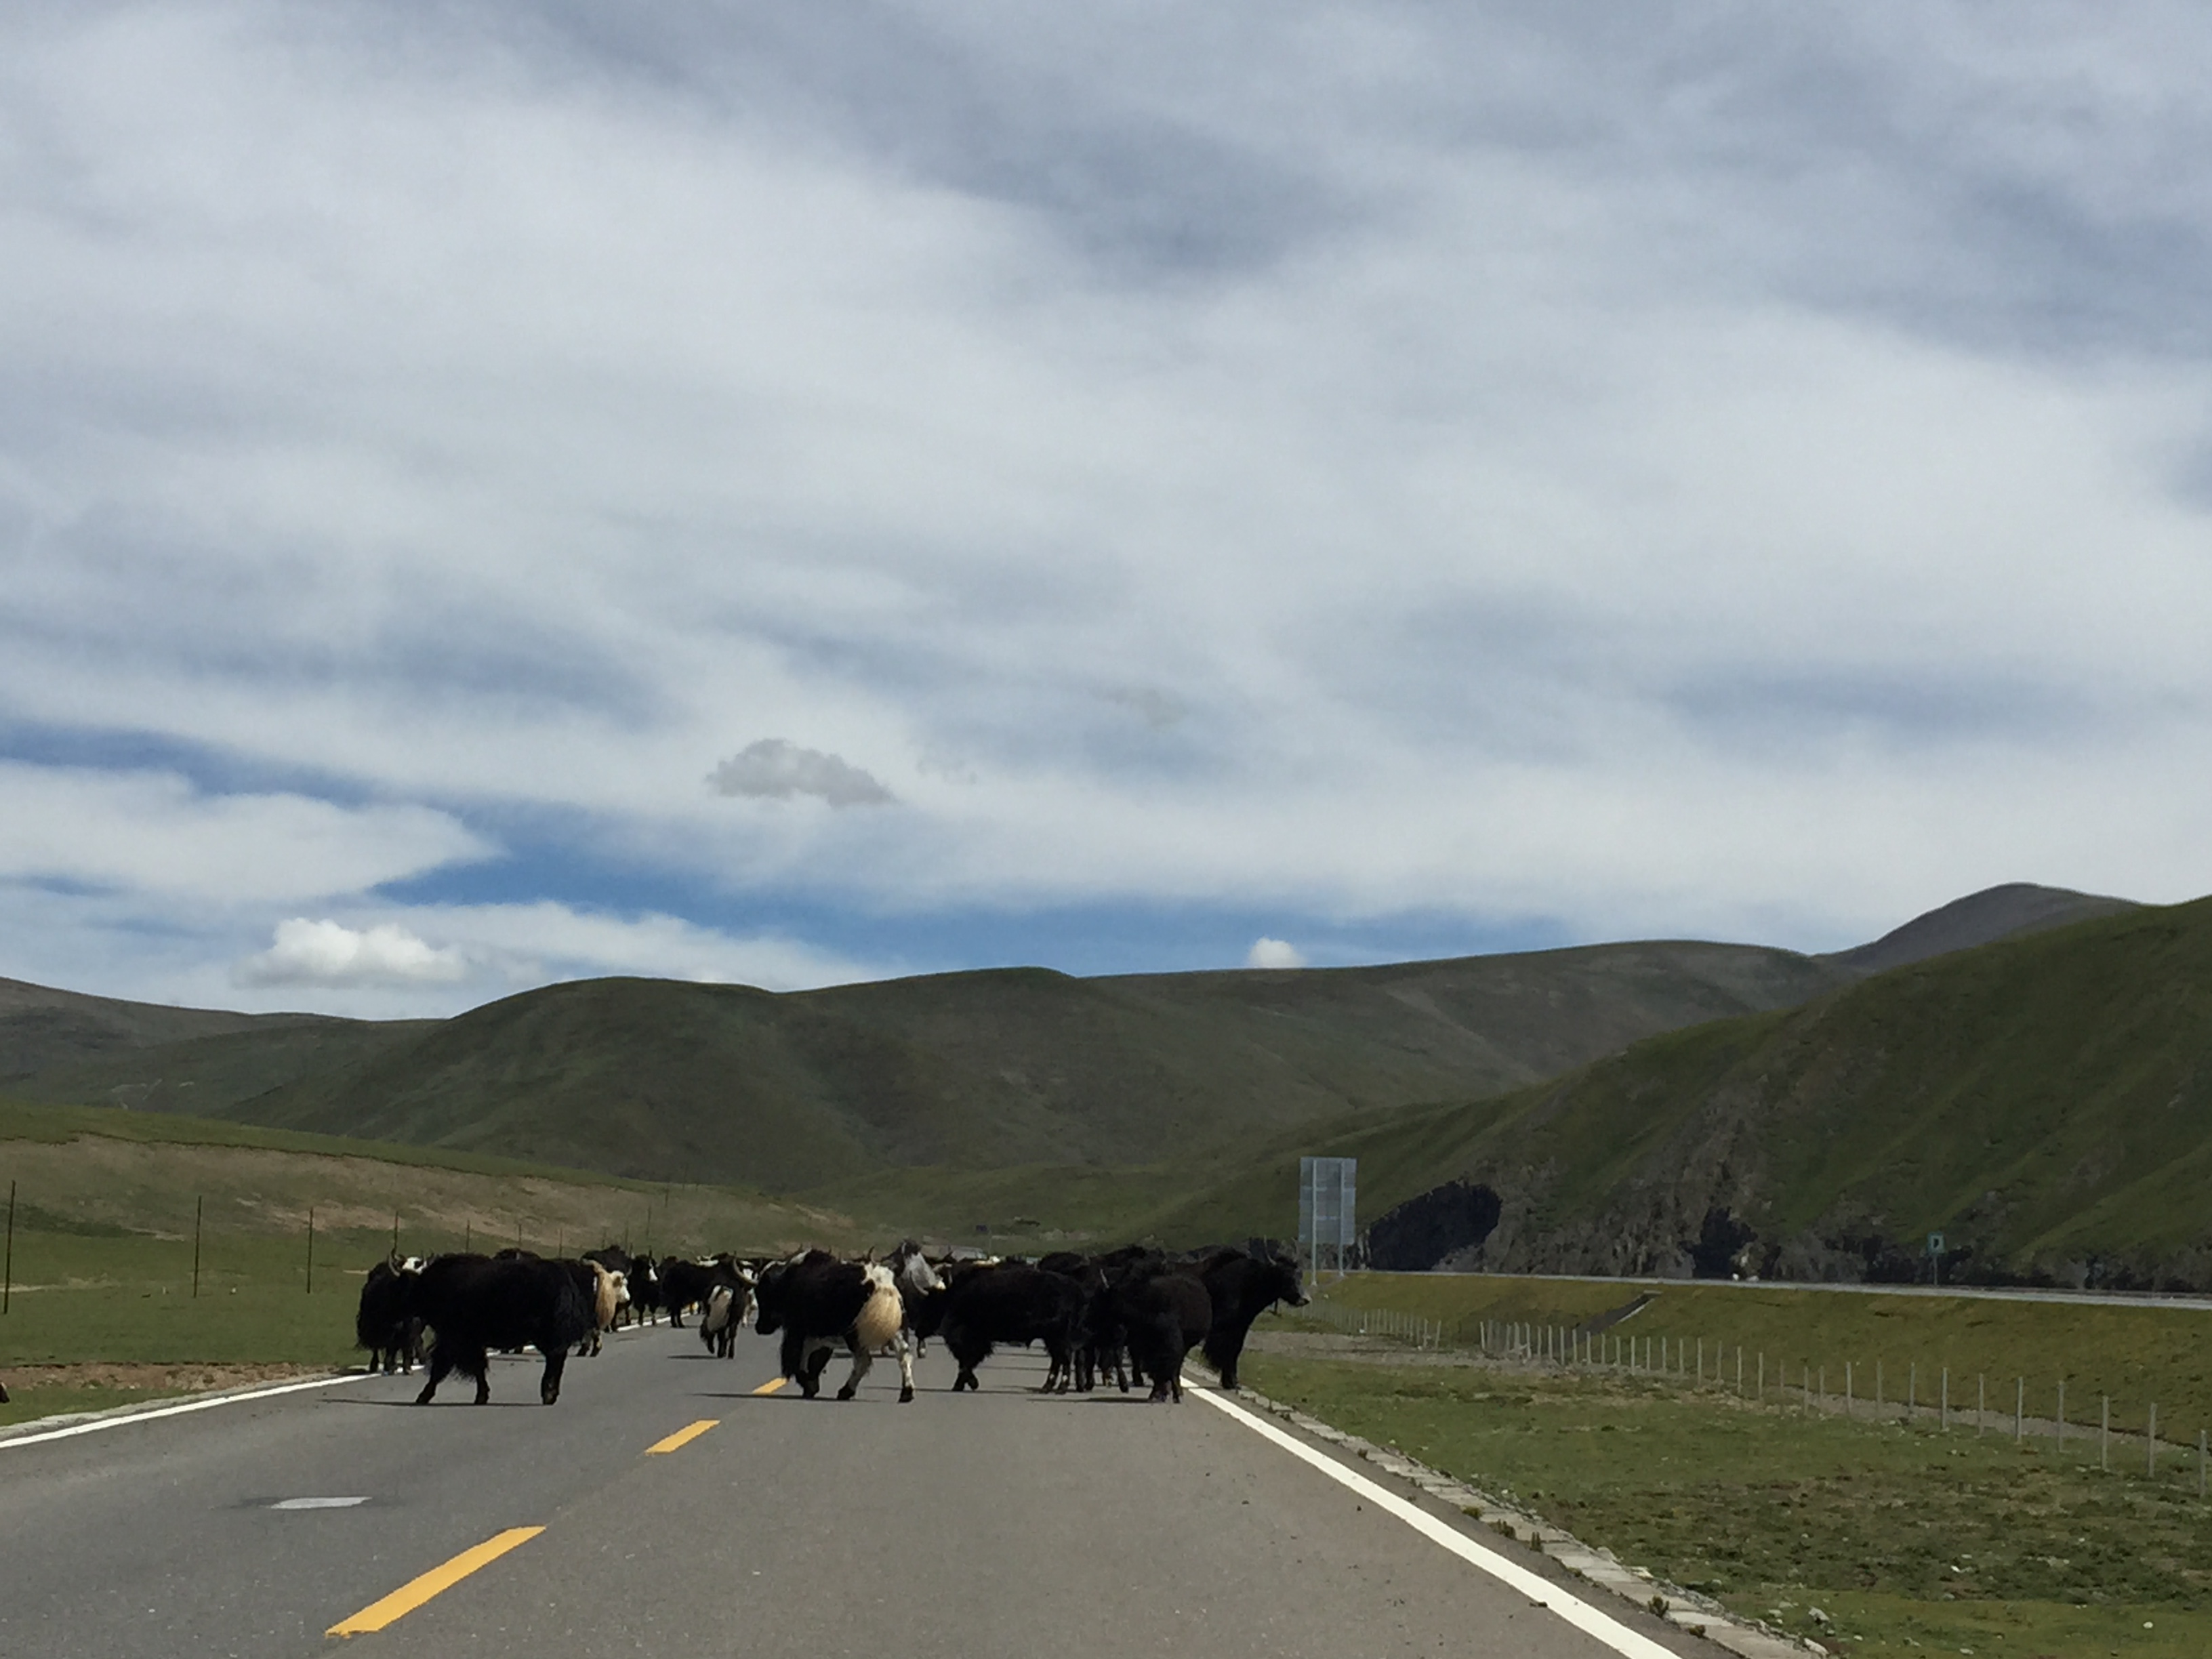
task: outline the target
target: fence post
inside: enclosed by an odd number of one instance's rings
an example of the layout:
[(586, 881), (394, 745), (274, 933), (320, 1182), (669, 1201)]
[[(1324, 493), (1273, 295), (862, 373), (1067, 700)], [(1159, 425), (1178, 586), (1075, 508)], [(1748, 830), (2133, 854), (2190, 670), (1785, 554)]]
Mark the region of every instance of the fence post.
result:
[(312, 1295), (313, 1279), (315, 1207), (311, 1204), (307, 1228), (306, 1273), (305, 1277), (306, 1294)]
[(1939, 1415), (1940, 1426), (1943, 1431), (1948, 1432), (1948, 1370), (1947, 1365), (1941, 1370), (1941, 1401)]
[(1758, 1397), (1763, 1403), (1764, 1395), (1764, 1376), (1765, 1369), (1763, 1351), (1759, 1351), (1757, 1357)]
[(1740, 1398), (1743, 1396), (1743, 1367), (1741, 1349), (1739, 1343), (1736, 1352), (1735, 1379), (1736, 1390)]
[(2208, 1447), (2208, 1437), (2206, 1430), (2200, 1429), (2199, 1443), (2199, 1464), (2198, 1497), (2202, 1502), (2207, 1495), (2206, 1463)]
[(2101, 1397), (2100, 1436), (2100, 1470), (2109, 1472), (2110, 1403), (2109, 1395)]
[(2024, 1377), (2017, 1377), (2016, 1382), (2015, 1437), (2016, 1445), (2024, 1443)]
[(2063, 1455), (2065, 1431), (2067, 1425), (2065, 1407), (2065, 1385), (2063, 1377), (2057, 1382), (2057, 1450)]
[(1986, 1421), (1985, 1395), (1985, 1374), (1978, 1373), (1977, 1408), (1977, 1437), (1980, 1437), (1985, 1433)]
[(398, 1255), (399, 1229), (399, 1211), (395, 1207), (392, 1220), (392, 1255), (395, 1257)]
[(1917, 1415), (1917, 1362), (1913, 1362), (1909, 1365), (1908, 1383), (1907, 1420)]
[(204, 1206), (204, 1196), (196, 1199), (195, 1226), (191, 1290), (191, 1295), (195, 1299), (198, 1293), (200, 1273), (202, 1226)]
[(2154, 1478), (2157, 1440), (2157, 1427), (2156, 1407), (2154, 1401), (2148, 1407), (2147, 1430), (2147, 1476)]
[(12, 1248), (16, 1200), (16, 1182), (11, 1180), (6, 1224), (4, 1267), (0, 1267), (0, 1315), (9, 1311), (12, 1297)]
[(1854, 1415), (1855, 1395), (1853, 1364), (1847, 1360), (1844, 1366), (1845, 1376), (1845, 1414), (1848, 1419)]

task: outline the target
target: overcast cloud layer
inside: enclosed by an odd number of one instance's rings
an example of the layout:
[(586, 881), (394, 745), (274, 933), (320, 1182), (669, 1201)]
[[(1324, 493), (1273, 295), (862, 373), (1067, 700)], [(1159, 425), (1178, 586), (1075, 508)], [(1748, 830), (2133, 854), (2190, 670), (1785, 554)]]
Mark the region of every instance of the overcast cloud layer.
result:
[(162, 4), (21, 4), (0, 17), (0, 973), (116, 994), (378, 1013), (441, 1012), (567, 974), (647, 971), (785, 986), (1012, 959), (1089, 969), (1317, 963), (1669, 933), (1836, 948), (1978, 886), (2023, 878), (2171, 901), (2212, 890), (2212, 19), (2193, 6), (992, 7)]

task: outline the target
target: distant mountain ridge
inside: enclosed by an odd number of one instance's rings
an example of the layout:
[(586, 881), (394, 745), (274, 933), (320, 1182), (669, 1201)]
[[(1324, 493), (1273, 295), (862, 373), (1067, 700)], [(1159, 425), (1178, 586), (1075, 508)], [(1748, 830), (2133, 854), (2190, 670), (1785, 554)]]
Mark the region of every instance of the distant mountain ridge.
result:
[[(381, 1023), (156, 1009), (26, 987), (0, 1006), (0, 1074), (27, 1055), (7, 1089), (26, 1098), (187, 1110), (264, 1125), (476, 1151), (646, 1178), (740, 1183), (792, 1192), (905, 1169), (1103, 1168), (1237, 1157), (1284, 1130), (1424, 1103), (1493, 1095), (1582, 1066), (1660, 1032), (1805, 1004), (1862, 977), (1861, 951), (1824, 959), (1761, 946), (1657, 941), (1363, 968), (1127, 975), (1083, 981), (1036, 969), (945, 975), (779, 995), (739, 987), (612, 979), (546, 986), (442, 1021)], [(2069, 905), (2118, 902), (2017, 886), (1962, 900), (1942, 925), (1896, 933), (1861, 950), (1933, 948), (2008, 925), (2040, 926)]]
[(1869, 975), (1946, 954), (2099, 917), (2120, 915), (2142, 907), (2132, 901), (2017, 883), (1990, 887), (1921, 915), (1873, 942), (1820, 958), (1855, 973)]

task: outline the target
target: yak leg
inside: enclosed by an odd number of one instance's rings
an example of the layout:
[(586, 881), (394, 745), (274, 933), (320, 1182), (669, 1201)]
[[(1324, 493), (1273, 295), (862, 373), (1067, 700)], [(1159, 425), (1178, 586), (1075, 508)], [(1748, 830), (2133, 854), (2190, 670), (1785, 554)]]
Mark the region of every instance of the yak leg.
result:
[(1246, 1338), (1245, 1331), (1231, 1328), (1209, 1333), (1204, 1346), (1205, 1355), (1218, 1374), (1222, 1389), (1232, 1391), (1237, 1388), (1239, 1362)]
[(1070, 1383), (1071, 1361), (1066, 1345), (1055, 1339), (1048, 1338), (1046, 1345), (1049, 1360), (1048, 1372), (1039, 1391), (1046, 1393), (1066, 1392)]
[(852, 1369), (845, 1382), (837, 1393), (836, 1398), (842, 1401), (854, 1398), (862, 1380), (872, 1366), (873, 1356), (855, 1334), (848, 1334), (846, 1342), (852, 1357)]
[(914, 1373), (914, 1342), (908, 1333), (902, 1330), (896, 1340), (896, 1350), (901, 1377), (900, 1403), (911, 1403), (915, 1398)]
[(556, 1343), (544, 1352), (545, 1355), (544, 1369), (541, 1382), (541, 1401), (549, 1407), (557, 1401), (562, 1377), (568, 1357), (568, 1346), (564, 1343)]
[(430, 1402), (439, 1384), (453, 1368), (447, 1345), (441, 1344), (434, 1350), (430, 1358), (428, 1379), (414, 1403), (425, 1406)]

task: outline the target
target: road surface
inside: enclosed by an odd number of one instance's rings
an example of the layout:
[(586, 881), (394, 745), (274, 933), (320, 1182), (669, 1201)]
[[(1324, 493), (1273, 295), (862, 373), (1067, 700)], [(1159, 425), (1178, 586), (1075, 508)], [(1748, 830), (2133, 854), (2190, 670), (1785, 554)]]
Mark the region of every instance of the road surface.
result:
[[(940, 1352), (921, 1363), (918, 1401), (898, 1406), (896, 1367), (881, 1364), (850, 1405), (773, 1391), (775, 1343), (746, 1334), (731, 1361), (709, 1358), (690, 1330), (626, 1332), (599, 1358), (571, 1362), (560, 1405), (538, 1406), (534, 1357), (495, 1363), (493, 1405), (474, 1409), (459, 1378), (427, 1410), (409, 1405), (420, 1377), (356, 1380), (40, 1443), (0, 1443), (0, 1656), (68, 1659), (326, 1654), (531, 1655), (532, 1659), (776, 1651), (974, 1659), (1080, 1651), (1329, 1658), (1468, 1653), (1559, 1659), (1719, 1651), (1588, 1589), (1627, 1644), (1573, 1627), (1547, 1605), (1571, 1594), (1504, 1583), (1229, 1413), (1198, 1401), (1152, 1407), (1136, 1395), (1038, 1396), (1042, 1359), (1018, 1350), (986, 1364), (981, 1394), (954, 1396)], [(1553, 1571), (1530, 1552), (1507, 1544), (1496, 1554), (1525, 1571)], [(1424, 1498), (1466, 1537), (1481, 1529)]]

